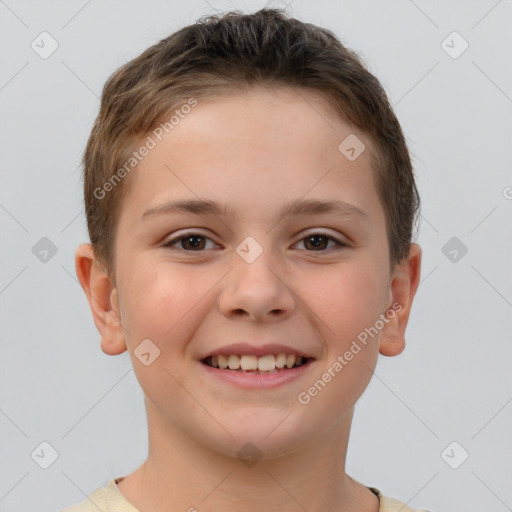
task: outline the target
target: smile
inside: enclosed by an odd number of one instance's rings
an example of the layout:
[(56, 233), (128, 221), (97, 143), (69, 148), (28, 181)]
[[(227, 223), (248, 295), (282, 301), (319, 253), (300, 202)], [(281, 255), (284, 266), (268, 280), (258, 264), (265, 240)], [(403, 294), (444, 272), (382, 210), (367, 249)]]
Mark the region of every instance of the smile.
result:
[(278, 354), (272, 354), (260, 356), (250, 355), (238, 355), (234, 354), (226, 355), (210, 356), (204, 359), (203, 363), (211, 367), (230, 370), (234, 371), (256, 373), (274, 373), (278, 371), (282, 371), (301, 366), (307, 363), (308, 359), (294, 354), (289, 354), (282, 353)]
[(250, 390), (274, 389), (294, 381), (306, 373), (314, 363), (315, 359), (296, 355), (280, 353), (282, 354), (270, 354), (261, 356), (228, 354), (223, 355), (209, 356), (200, 361), (200, 366), (217, 382)]

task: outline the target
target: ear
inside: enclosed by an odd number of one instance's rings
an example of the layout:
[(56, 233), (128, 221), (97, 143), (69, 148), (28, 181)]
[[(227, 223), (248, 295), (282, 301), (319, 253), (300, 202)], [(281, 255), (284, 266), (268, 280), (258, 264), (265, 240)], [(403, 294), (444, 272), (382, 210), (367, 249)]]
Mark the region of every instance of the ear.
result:
[(94, 254), (94, 250), (92, 244), (81, 244), (77, 249), (75, 255), (75, 268), (77, 276), (86, 295), (92, 312), (95, 324), (101, 336), (101, 347), (104, 353), (110, 355), (118, 355), (127, 349), (120, 313), (117, 293), (117, 289), (113, 286), (110, 279), (97, 260)]
[(405, 347), (405, 332), (409, 317), (413, 300), (419, 284), (422, 252), (418, 244), (412, 243), (410, 246), (408, 257), (401, 263), (396, 265), (391, 278), (390, 287), (390, 302), (386, 316), (389, 320), (384, 326), (379, 346), (379, 352), (386, 356), (395, 356), (401, 353)]

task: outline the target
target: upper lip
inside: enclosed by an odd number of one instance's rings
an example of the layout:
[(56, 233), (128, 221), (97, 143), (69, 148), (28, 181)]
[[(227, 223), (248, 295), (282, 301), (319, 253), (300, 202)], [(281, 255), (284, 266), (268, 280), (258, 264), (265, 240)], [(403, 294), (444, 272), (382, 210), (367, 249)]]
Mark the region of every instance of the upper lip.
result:
[(227, 345), (206, 353), (205, 353), (198, 358), (202, 360), (210, 356), (227, 355), (253, 355), (259, 357), (272, 354), (294, 354), (309, 359), (309, 358), (314, 359), (314, 357), (304, 351), (297, 348), (275, 343), (271, 343), (262, 345), (254, 345), (244, 342)]

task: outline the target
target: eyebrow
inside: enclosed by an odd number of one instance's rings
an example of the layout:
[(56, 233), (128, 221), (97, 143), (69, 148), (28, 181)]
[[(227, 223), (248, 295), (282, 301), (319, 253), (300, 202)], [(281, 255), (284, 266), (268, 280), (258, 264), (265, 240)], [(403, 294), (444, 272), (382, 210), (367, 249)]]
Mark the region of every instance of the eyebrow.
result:
[[(340, 200), (319, 200), (315, 199), (307, 200), (296, 199), (282, 206), (278, 215), (278, 222), (287, 216), (312, 215), (317, 214), (332, 213), (340, 215), (358, 217), (369, 222), (369, 217), (365, 211), (358, 207)], [(180, 199), (166, 202), (162, 204), (147, 209), (139, 219), (142, 220), (165, 214), (178, 213), (191, 213), (197, 215), (213, 215), (227, 217), (239, 217), (238, 212), (227, 205), (210, 200), (196, 199)]]

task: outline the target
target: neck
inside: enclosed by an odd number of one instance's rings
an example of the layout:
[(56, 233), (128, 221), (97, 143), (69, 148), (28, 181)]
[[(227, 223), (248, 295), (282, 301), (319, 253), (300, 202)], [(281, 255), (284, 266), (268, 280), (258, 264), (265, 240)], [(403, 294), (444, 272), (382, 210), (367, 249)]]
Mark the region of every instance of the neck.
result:
[(269, 459), (263, 458), (259, 460), (255, 452), (244, 459), (226, 455), (201, 444), (186, 432), (164, 420), (150, 401), (146, 400), (149, 436), (149, 449), (147, 461), (118, 484), (120, 491), (132, 505), (144, 512), (160, 512), (164, 510), (181, 510), (193, 512), (204, 510), (240, 511), (241, 506), (245, 512), (260, 512), (267, 509), (279, 510), (283, 512), (295, 512), (301, 508), (310, 512), (322, 510), (346, 512), (355, 510), (377, 512), (379, 507), (377, 497), (367, 488), (345, 474), (345, 460), (353, 410), (331, 430), (284, 455)]

